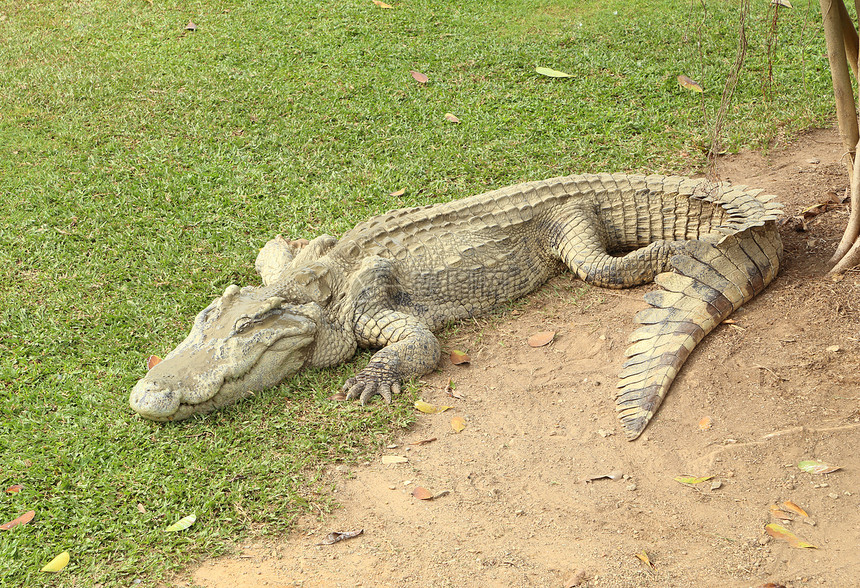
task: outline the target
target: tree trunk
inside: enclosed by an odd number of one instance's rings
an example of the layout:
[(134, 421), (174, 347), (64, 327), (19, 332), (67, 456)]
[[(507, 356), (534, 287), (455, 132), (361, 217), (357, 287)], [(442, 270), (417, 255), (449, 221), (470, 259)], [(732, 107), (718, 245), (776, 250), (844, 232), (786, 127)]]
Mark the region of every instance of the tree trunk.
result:
[[(860, 181), (860, 165), (855, 165), (855, 157), (860, 145), (860, 134), (853, 89), (849, 71), (849, 61), (856, 77), (858, 72), (858, 35), (845, 6), (843, 0), (820, 0), (827, 51), (834, 91), (839, 131), (847, 156), (845, 160), (851, 180), (851, 212), (848, 224), (838, 247), (830, 261), (835, 264), (830, 273), (840, 273), (860, 264)], [(855, 0), (856, 5), (860, 0)]]

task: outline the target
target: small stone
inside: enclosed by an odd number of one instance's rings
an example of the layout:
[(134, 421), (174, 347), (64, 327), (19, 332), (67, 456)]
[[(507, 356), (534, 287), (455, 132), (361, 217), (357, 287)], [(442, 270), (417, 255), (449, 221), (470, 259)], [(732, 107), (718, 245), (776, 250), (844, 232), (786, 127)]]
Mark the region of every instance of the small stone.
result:
[(837, 345), (831, 345), (826, 348), (826, 351), (829, 352), (836, 353), (840, 351), (842, 349)]
[(835, 493), (836, 492), (832, 492), (828, 494), (829, 497), (834, 500), (840, 498), (839, 494)]
[(811, 526), (816, 526), (816, 522), (812, 519), (807, 517), (802, 517), (801, 519), (804, 524), (807, 524)]
[(397, 488), (397, 486), (395, 485), (389, 485), (389, 487), (387, 487), (391, 490), (396, 490)]
[(763, 536), (758, 539), (758, 543), (761, 545), (765, 545), (769, 543), (770, 541), (770, 537), (768, 536)]
[(814, 158), (806, 160), (810, 164), (811, 164), (815, 165), (820, 163), (820, 159)]
[(387, 444), (387, 449), (395, 449), (399, 446), (396, 444), (389, 444), (388, 446)]
[(637, 485), (635, 483), (631, 483), (626, 486), (626, 490), (629, 491), (634, 491), (637, 489)]
[(605, 438), (613, 435), (614, 433), (613, 431), (601, 429), (598, 429), (598, 433), (600, 436)]

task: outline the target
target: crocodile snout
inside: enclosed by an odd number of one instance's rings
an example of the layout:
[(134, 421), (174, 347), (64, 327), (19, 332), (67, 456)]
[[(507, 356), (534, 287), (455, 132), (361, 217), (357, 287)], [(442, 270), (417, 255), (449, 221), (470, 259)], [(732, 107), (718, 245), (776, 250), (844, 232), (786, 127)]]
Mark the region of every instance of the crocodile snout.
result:
[(181, 401), (181, 394), (176, 390), (166, 387), (162, 383), (144, 378), (135, 385), (130, 396), (130, 407), (142, 416), (151, 420), (164, 421), (171, 420), (179, 410)]

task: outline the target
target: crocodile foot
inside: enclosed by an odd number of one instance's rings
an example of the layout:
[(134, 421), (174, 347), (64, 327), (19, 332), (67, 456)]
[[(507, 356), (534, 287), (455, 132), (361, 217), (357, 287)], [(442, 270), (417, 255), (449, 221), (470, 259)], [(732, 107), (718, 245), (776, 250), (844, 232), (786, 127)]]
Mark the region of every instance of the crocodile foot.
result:
[(384, 363), (371, 361), (368, 366), (346, 381), (341, 390), (346, 393), (347, 400), (359, 399), (362, 405), (367, 405), (374, 396), (380, 395), (386, 403), (391, 403), (393, 394), (400, 394), (400, 379), (392, 374), (391, 367)]

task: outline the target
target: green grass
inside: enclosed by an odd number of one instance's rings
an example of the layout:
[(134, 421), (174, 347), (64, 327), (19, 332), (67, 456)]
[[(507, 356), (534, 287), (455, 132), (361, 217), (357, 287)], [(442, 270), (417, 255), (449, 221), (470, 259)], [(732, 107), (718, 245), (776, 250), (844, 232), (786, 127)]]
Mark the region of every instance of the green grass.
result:
[[(252, 268), (257, 249), (277, 232), (293, 237), (342, 232), (362, 218), (394, 207), (452, 199), (519, 181), (587, 171), (695, 172), (702, 169), (722, 86), (734, 58), (738, 8), (731, 2), (564, 1), (464, 0), (456, 3), (390, 0), (396, 8), (383, 11), (368, 0), (310, 3), (121, 1), (31, 2), (0, 2), (0, 389), (0, 485), (24, 484), (22, 493), (0, 495), (0, 523), (33, 508), (37, 518), (28, 525), (0, 533), (0, 585), (153, 585), (201, 557), (224, 553), (245, 535), (285, 531), (298, 514), (332, 506), (327, 465), (361, 459), (411, 420), (409, 393), (393, 405), (366, 410), (325, 400), (367, 355), (340, 369), (308, 373), (231, 409), (169, 426), (142, 421), (128, 409), (127, 396), (150, 354), (163, 355), (185, 335), (194, 314), (231, 283), (256, 283)], [(766, 147), (777, 137), (832, 120), (832, 97), (816, 5), (781, 12), (772, 81), (768, 80), (766, 51), (770, 18), (765, 3), (751, 13), (749, 56), (720, 142), (727, 148)], [(72, 552), (72, 564), (55, 578), (38, 573), (40, 567), (62, 549)], [(190, 512), (198, 522), (184, 533), (166, 534), (161, 529)], [(683, 72), (706, 86), (703, 96), (679, 88), (675, 77)], [(559, 80), (537, 76), (536, 65), (566, 71), (575, 77)], [(426, 86), (411, 80), (410, 68), (430, 76)], [(461, 118), (459, 126), (444, 121), (446, 111)], [(183, 30), (189, 19), (199, 25), (196, 33)]]

